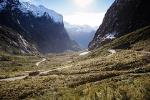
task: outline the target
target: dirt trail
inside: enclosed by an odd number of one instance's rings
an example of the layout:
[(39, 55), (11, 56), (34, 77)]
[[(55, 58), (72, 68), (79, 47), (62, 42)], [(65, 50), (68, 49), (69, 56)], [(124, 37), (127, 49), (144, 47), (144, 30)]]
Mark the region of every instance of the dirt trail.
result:
[[(0, 79), (0, 81), (14, 81), (24, 79), (30, 75), (28, 74), (33, 72), (31, 71), (25, 71), (30, 73), (27, 74), (27, 75), (15, 77), (12, 78)], [(39, 76), (38, 75), (41, 76), (47, 75), (49, 72), (58, 70), (62, 70), (63, 69), (73, 67), (71, 66), (64, 66), (66, 67), (62, 67), (50, 70), (46, 71), (39, 71), (39, 74), (37, 75), (35, 76)], [(43, 59), (42, 63), (44, 61)]]
[[(62, 67), (49, 70), (45, 71), (43, 71), (39, 70), (39, 74), (37, 75), (41, 76), (48, 75), (49, 72), (60, 70), (67, 68), (73, 67), (71, 66), (73, 65), (69, 65)], [(0, 81), (12, 81), (24, 79), (30, 75), (28, 74), (33, 72), (34, 71), (25, 71), (27, 74), (27, 75), (15, 77), (12, 78), (0, 79)], [(112, 49), (108, 50), (108, 52), (112, 53), (106, 57), (109, 57), (113, 55), (113, 54), (117, 53), (116, 50)], [(43, 58), (43, 59), (35, 64), (36, 66), (40, 66), (38, 65), (40, 64), (45, 61), (46, 61), (46, 58)], [(79, 56), (82, 56), (87, 54), (90, 52), (83, 52), (82, 54), (81, 52)], [(150, 52), (142, 51), (140, 52), (150, 54)]]
[[(27, 75), (15, 77), (12, 78), (0, 79), (0, 81), (12, 81), (24, 79), (29, 76), (29, 73), (32, 73), (32, 71), (25, 71), (27, 74)], [(69, 66), (70, 65), (66, 66), (54, 69), (45, 71), (39, 71), (39, 74), (37, 75), (41, 76), (44, 75), (42, 76), (46, 75), (50, 72), (58, 70), (62, 70), (63, 69), (73, 67), (71, 65)], [(42, 62), (46, 61), (46, 58), (43, 58), (43, 59), (35, 64), (37, 66), (39, 66)], [(116, 50), (110, 49), (111, 50), (107, 50), (112, 54), (108, 55), (110, 56), (116, 53)], [(81, 53), (80, 54), (79, 56), (81, 56), (85, 55), (89, 53), (89, 51)]]
[[(20, 80), (25, 78), (29, 76), (28, 73), (27, 75), (14, 77), (10, 78), (2, 79), (0, 79), (0, 81), (11, 81)], [(40, 66), (38, 65), (40, 64), (45, 61), (46, 61), (46, 58), (43, 58), (43, 59), (35, 64), (36, 66)], [(27, 73), (33, 72), (31, 71), (24, 71)]]
[(24, 75), (26, 76), (20, 76), (11, 78), (1, 79), (0, 80), (1, 81), (11, 81), (20, 80), (25, 78), (29, 75)]
[(43, 59), (35, 64), (36, 66), (40, 66), (38, 65), (45, 61), (47, 60), (44, 58)]

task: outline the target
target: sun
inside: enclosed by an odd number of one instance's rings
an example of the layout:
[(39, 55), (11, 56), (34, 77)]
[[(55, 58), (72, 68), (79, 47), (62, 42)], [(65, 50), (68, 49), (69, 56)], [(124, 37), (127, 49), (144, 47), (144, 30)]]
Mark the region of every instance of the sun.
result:
[(93, 1), (94, 0), (74, 0), (74, 1), (77, 6), (85, 8), (86, 7), (90, 5)]

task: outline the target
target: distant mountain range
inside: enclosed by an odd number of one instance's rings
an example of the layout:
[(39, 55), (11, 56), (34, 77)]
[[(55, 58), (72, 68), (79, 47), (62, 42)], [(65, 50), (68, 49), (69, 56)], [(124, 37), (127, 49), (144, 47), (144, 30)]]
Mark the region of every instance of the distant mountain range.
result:
[(90, 43), (89, 45), (89, 49), (92, 50), (100, 47), (104, 45), (105, 44), (110, 42), (116, 38), (120, 37), (136, 30), (146, 26), (150, 25), (150, 10), (149, 1), (147, 0), (115, 0), (115, 1), (112, 5), (108, 10), (104, 17), (103, 22), (100, 26), (95, 35), (93, 39)]
[(88, 45), (90, 41), (91, 41), (94, 36), (94, 34), (95, 34), (97, 29), (99, 28), (97, 27), (93, 27), (86, 25), (79, 25), (81, 26), (77, 25), (72, 25), (66, 22), (65, 21), (64, 25), (68, 33), (72, 40), (74, 40), (81, 46), (79, 47), (86, 49), (84, 48), (88, 48)]
[[(37, 50), (38, 51), (43, 53), (58, 52), (63, 52), (67, 50), (80, 50), (80, 48), (76, 42), (71, 40), (64, 27), (62, 15), (59, 14), (52, 10), (48, 9), (43, 6), (37, 6), (30, 4), (26, 2), (19, 2), (19, 0), (1, 0), (0, 3), (0, 21), (1, 29), (3, 28), (7, 28), (11, 34), (9, 35), (16, 36), (13, 34), (19, 34), (23, 39), (24, 40), (33, 45)], [(11, 44), (6, 44), (8, 45), (4, 47), (1, 41), (0, 43), (0, 48), (6, 51), (8, 51), (9, 47), (13, 45)], [(26, 50), (23, 50), (19, 51), (16, 52), (26, 52), (27, 54)], [(4, 35), (2, 32), (0, 35)], [(12, 31), (12, 32), (10, 31), (11, 29)], [(17, 41), (16, 44), (18, 44)], [(29, 49), (32, 50), (34, 49)]]

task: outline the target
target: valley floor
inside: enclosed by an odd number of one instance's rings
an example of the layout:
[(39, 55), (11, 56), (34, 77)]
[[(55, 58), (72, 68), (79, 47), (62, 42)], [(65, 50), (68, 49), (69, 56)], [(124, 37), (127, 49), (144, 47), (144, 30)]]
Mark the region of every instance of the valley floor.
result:
[(93, 52), (89, 52), (84, 55), (80, 52), (56, 54), (50, 54), (45, 56), (17, 55), (11, 55), (3, 53), (0, 53), (0, 100), (10, 100), (8, 99), (18, 100), (22, 99), (29, 100), (149, 100), (150, 98), (150, 54), (149, 52), (129, 50), (122, 50), (116, 49), (118, 50), (107, 50), (103, 52), (99, 51), (99, 55), (97, 56), (94, 55), (94, 50)]

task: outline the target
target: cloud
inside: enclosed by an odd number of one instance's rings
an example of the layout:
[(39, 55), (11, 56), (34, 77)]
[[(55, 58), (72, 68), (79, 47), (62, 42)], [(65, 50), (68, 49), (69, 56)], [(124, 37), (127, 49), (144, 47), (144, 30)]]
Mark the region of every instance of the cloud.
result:
[(101, 24), (104, 17), (105, 13), (90, 13), (82, 12), (78, 12), (70, 15), (64, 15), (64, 21), (65, 21), (71, 24), (78, 25), (88, 25), (94, 27), (95, 26), (99, 26)]

